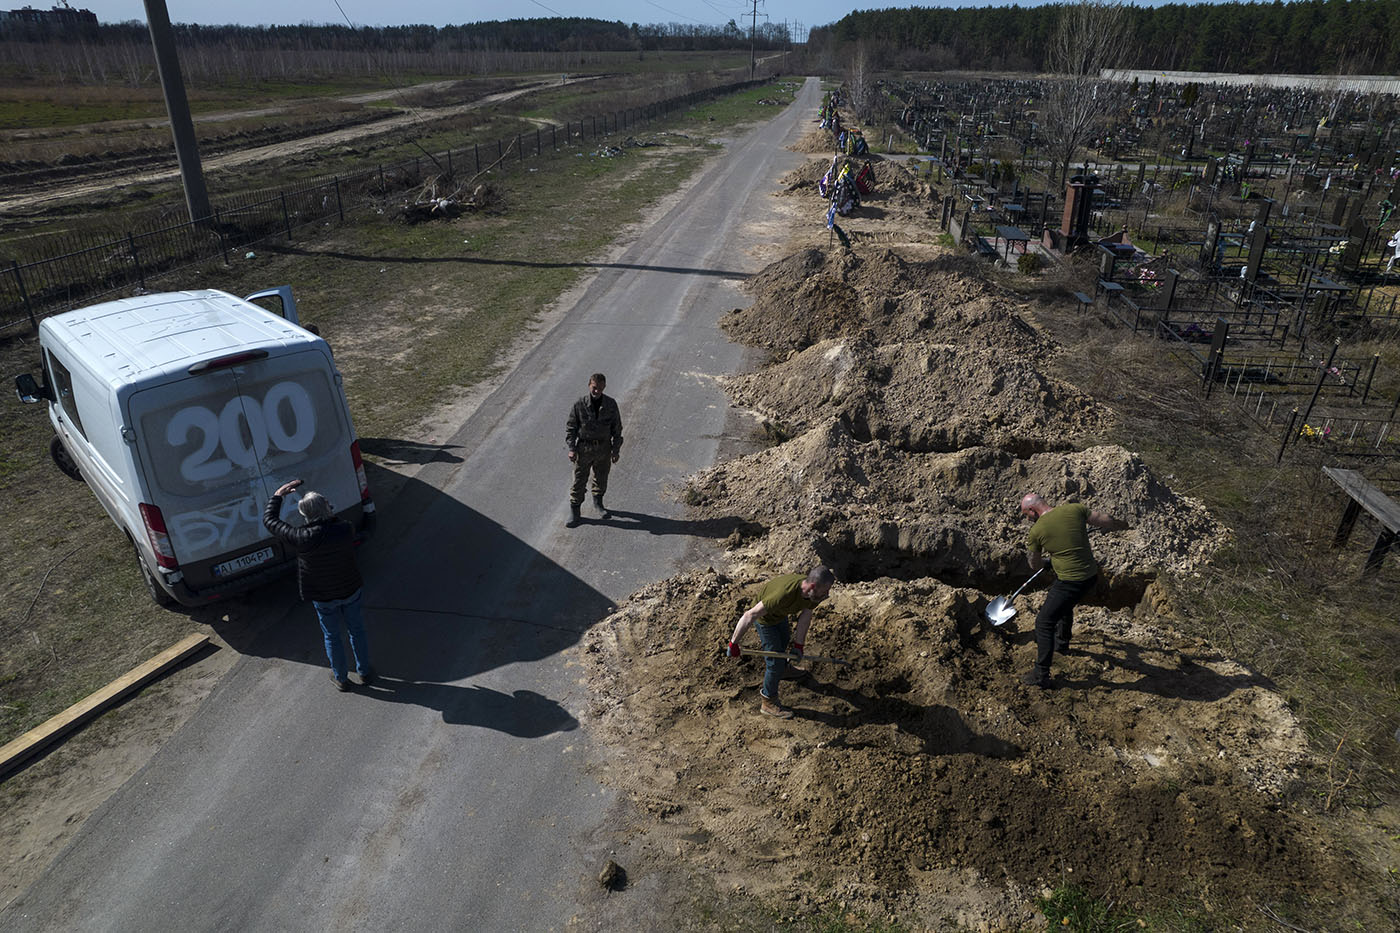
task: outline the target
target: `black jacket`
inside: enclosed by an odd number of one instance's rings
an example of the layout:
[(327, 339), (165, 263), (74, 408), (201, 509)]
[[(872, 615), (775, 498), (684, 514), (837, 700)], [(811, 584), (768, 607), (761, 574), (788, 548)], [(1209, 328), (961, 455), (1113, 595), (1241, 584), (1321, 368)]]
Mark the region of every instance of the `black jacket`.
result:
[(575, 450), (580, 446), (596, 446), (607, 444), (614, 455), (618, 453), (623, 442), (621, 413), (615, 400), (605, 394), (600, 396), (598, 406), (594, 406), (590, 395), (585, 394), (574, 405), (570, 412), (566, 427), (566, 445), (569, 450)]
[(267, 503), (262, 522), (270, 532), (292, 545), (297, 554), (299, 588), (302, 599), (317, 601), (328, 601), (349, 597), (362, 587), (362, 581), (355, 555), (355, 529), (351, 523), (337, 518), (316, 522), (300, 527), (290, 525), (280, 519), (282, 496), (273, 495)]

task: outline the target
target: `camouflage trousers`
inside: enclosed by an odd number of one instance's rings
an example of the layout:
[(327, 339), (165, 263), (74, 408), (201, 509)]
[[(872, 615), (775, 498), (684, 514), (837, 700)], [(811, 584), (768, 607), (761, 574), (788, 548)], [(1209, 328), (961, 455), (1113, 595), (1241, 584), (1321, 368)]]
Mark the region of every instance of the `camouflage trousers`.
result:
[(574, 464), (573, 482), (570, 497), (570, 505), (582, 505), (590, 471), (593, 477), (592, 488), (593, 495), (600, 498), (606, 494), (610, 469), (612, 464), (610, 447), (606, 444), (590, 445), (580, 444), (576, 449)]

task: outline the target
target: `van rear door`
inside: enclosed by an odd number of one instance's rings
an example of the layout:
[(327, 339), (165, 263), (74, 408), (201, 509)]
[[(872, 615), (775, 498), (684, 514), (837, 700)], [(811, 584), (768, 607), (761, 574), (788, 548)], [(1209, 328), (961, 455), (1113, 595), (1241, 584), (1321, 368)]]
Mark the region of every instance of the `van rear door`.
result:
[[(340, 386), (327, 349), (323, 345), (271, 356), (264, 350), (241, 355), (234, 362), (214, 361), (194, 365), (187, 376), (133, 393), (130, 400), (130, 419), (138, 428), (137, 448), (151, 499), (161, 509), (175, 557), (189, 587), (196, 591), (290, 560), (293, 556), (261, 524), (262, 509), (273, 490), (290, 479), (304, 479), (303, 489), (321, 491), (338, 511), (353, 519), (359, 516), (360, 490), (351, 452), (353, 434)], [(295, 494), (284, 503), (284, 518), (295, 514)]]

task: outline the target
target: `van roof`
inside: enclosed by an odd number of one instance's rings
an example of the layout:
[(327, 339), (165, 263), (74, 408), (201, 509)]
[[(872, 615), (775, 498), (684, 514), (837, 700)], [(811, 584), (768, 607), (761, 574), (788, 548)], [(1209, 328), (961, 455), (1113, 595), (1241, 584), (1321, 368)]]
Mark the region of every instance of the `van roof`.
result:
[(51, 316), (41, 321), (41, 329), (49, 330), (101, 378), (115, 382), (129, 382), (169, 373), (187, 371), (190, 365), (254, 346), (264, 348), (320, 344), (321, 339), (286, 320), (251, 303), (224, 292), (210, 289), (154, 294), (116, 300)]

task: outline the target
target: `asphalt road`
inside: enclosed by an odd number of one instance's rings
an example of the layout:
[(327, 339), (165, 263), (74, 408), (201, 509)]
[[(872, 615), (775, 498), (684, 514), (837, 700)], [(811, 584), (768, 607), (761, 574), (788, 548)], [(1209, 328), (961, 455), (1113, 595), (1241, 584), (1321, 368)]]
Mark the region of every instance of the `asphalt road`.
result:
[[(582, 633), (637, 587), (675, 572), (727, 529), (688, 522), (674, 493), (687, 475), (714, 462), (730, 412), (714, 377), (741, 367), (744, 352), (721, 337), (716, 319), (744, 301), (735, 286), (751, 269), (742, 225), (765, 217), (778, 177), (802, 158), (782, 147), (805, 131), (818, 107), (818, 83), (809, 79), (794, 106), (732, 144), (683, 201), (653, 222), (618, 261), (603, 265), (580, 299), (397, 497), (364, 555), (369, 628), (380, 682), (344, 695), (332, 690), (312, 611), (302, 606), (249, 645), (233, 670), (151, 762), (95, 813), (44, 875), (0, 914), (4, 930), (214, 930), (443, 929), (539, 931), (564, 927), (606, 860), (603, 821), (616, 800), (590, 776), (588, 764), (603, 753), (580, 725), (590, 700), (574, 655)], [(566, 530), (568, 467), (563, 451), (564, 418), (593, 371), (604, 371), (623, 411), (626, 440), (607, 501), (617, 517)]]

